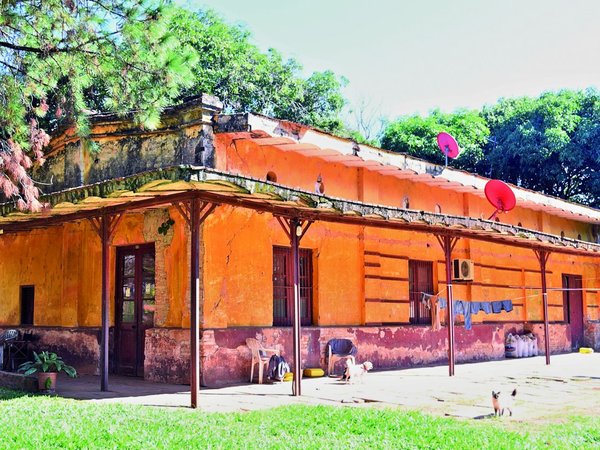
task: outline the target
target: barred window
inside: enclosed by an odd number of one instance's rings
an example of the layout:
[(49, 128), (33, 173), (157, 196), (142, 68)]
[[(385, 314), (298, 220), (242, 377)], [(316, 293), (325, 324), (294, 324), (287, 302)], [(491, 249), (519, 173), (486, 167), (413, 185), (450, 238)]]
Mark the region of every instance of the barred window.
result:
[[(291, 326), (293, 323), (293, 307), (294, 293), (292, 265), (292, 249), (288, 247), (281, 247), (277, 246), (273, 248), (273, 326)], [(313, 275), (312, 260), (312, 251), (309, 249), (299, 249), (300, 289), (300, 313), (302, 325), (312, 325), (312, 320)]]

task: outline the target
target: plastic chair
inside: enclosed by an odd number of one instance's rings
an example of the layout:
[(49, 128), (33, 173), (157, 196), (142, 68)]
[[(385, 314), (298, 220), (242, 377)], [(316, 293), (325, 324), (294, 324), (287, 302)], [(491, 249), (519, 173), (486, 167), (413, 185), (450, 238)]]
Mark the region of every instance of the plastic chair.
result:
[(347, 339), (332, 339), (327, 344), (326, 349), (328, 361), (327, 375), (330, 376), (333, 370), (335, 363), (340, 360), (350, 360), (355, 365), (355, 356), (358, 350), (351, 340)]
[(263, 377), (264, 367), (268, 365), (270, 358), (273, 354), (280, 356), (280, 349), (273, 349), (265, 348), (259, 343), (257, 339), (251, 338), (246, 338), (246, 345), (250, 348), (252, 356), (250, 379), (250, 383), (253, 381), (254, 369), (255, 364), (258, 364), (258, 383), (262, 385)]

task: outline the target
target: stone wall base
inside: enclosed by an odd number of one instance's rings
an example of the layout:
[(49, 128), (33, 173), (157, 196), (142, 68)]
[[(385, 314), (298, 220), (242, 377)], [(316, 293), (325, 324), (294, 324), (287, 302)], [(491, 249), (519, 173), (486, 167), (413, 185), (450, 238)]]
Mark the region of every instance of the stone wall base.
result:
[(592, 348), (596, 351), (600, 351), (600, 321), (588, 321), (584, 323), (584, 346)]
[[(328, 341), (334, 338), (349, 338), (358, 346), (358, 361), (371, 361), (376, 370), (405, 368), (422, 365), (447, 363), (447, 331), (444, 327), (436, 332), (425, 326), (371, 326), (367, 327), (304, 327), (302, 331), (302, 367), (326, 367), (325, 348)], [(203, 386), (214, 387), (249, 382), (251, 355), (245, 343), (247, 338), (257, 338), (265, 347), (280, 348), (283, 355), (291, 365), (293, 354), (292, 328), (263, 327), (240, 327), (236, 328), (202, 330), (200, 346), (201, 382)], [(180, 384), (189, 384), (190, 374), (190, 329), (154, 328), (146, 330), (144, 372), (144, 378), (151, 381)], [(32, 332), (37, 338), (30, 347), (37, 351), (46, 350), (56, 352), (69, 364), (74, 366), (80, 374), (99, 374), (99, 356), (100, 350), (98, 329), (28, 328), (17, 328), (22, 332)], [(540, 354), (544, 353), (543, 324), (503, 323), (473, 325), (473, 330), (466, 330), (461, 326), (455, 326), (455, 357), (457, 363), (503, 359), (505, 334), (532, 331), (537, 335)], [(569, 324), (550, 324), (551, 353), (562, 353), (571, 351)], [(600, 323), (588, 322), (585, 329), (586, 345), (599, 350), (600, 336)], [(335, 371), (341, 373), (343, 363), (338, 362)]]
[(28, 392), (38, 392), (38, 384), (36, 376), (24, 376), (23, 374), (10, 372), (0, 371), (0, 386), (4, 388), (23, 391)]
[[(302, 331), (302, 367), (317, 367), (326, 368), (325, 348), (328, 341), (334, 338), (349, 338), (358, 346), (358, 361), (371, 361), (377, 370), (405, 368), (422, 365), (447, 363), (447, 329), (432, 331), (430, 327), (420, 326), (373, 326), (369, 327), (304, 327)], [(291, 328), (254, 327), (202, 330), (200, 346), (202, 386), (217, 387), (240, 383), (249, 382), (251, 355), (245, 343), (246, 338), (257, 338), (267, 348), (280, 348), (283, 355), (291, 365), (293, 354), (293, 338)], [(147, 331), (146, 348), (145, 378), (154, 381), (189, 384), (189, 329), (154, 329)], [(537, 335), (540, 354), (544, 354), (543, 324), (502, 323), (474, 325), (471, 331), (459, 326), (455, 328), (456, 363), (503, 359), (505, 350), (504, 346), (506, 334), (532, 331)], [(568, 324), (550, 324), (551, 353), (562, 353), (571, 351), (570, 330)], [(343, 362), (338, 362), (335, 369), (341, 374)]]
[[(394, 326), (390, 327), (303, 327), (301, 347), (303, 367), (326, 367), (325, 351), (327, 342), (334, 338), (349, 338), (358, 346), (357, 361), (371, 361), (376, 369), (396, 369), (431, 364), (448, 363), (448, 344), (446, 327), (436, 331), (424, 326)], [(292, 329), (260, 328), (256, 329), (230, 329), (204, 331), (201, 347), (204, 372), (203, 382), (208, 386), (219, 386), (232, 383), (249, 381), (250, 353), (244, 342), (247, 337), (256, 337), (266, 347), (279, 347), (290, 364), (293, 353)], [(455, 327), (455, 359), (457, 363), (503, 359), (506, 333), (524, 333), (524, 324), (504, 323), (475, 325), (471, 331), (459, 326)], [(569, 352), (571, 347), (567, 325), (553, 323), (550, 327), (551, 353)], [(538, 337), (542, 355), (544, 352), (543, 324), (534, 324), (529, 326)], [(343, 370), (343, 362), (337, 362), (335, 369), (340, 374)]]
[(68, 364), (74, 366), (79, 374), (88, 374), (99, 375), (100, 339), (100, 333), (99, 329), (76, 329), (41, 327), (3, 327), (2, 331), (6, 329), (16, 329), (22, 333), (33, 333), (34, 339), (29, 345), (29, 350), (38, 352), (45, 351), (55, 352)]
[(144, 370), (144, 378), (148, 380), (165, 383), (186, 384), (190, 384), (190, 329), (182, 329), (154, 328), (146, 330)]

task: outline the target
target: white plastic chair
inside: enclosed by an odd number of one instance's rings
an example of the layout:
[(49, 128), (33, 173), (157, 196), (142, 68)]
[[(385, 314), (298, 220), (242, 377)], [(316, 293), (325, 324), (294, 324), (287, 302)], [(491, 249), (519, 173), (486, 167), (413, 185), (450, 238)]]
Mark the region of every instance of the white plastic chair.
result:
[(253, 381), (255, 363), (258, 364), (258, 383), (262, 385), (263, 379), (264, 367), (268, 365), (270, 358), (273, 354), (280, 356), (280, 353), (279, 349), (271, 349), (262, 347), (258, 340), (253, 338), (246, 338), (246, 345), (250, 348), (252, 356), (250, 376), (250, 382)]

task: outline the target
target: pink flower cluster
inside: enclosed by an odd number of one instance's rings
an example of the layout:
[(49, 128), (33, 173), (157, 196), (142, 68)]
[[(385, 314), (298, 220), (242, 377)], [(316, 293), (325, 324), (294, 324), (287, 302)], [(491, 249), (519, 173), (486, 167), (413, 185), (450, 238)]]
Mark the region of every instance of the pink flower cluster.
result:
[[(6, 198), (15, 200), (16, 205), (19, 210), (27, 210), (35, 212), (39, 211), (45, 206), (40, 203), (38, 199), (40, 192), (34, 183), (28, 172), (33, 164), (31, 157), (27, 155), (19, 144), (10, 139), (4, 141), (0, 141), (0, 191)], [(36, 163), (40, 165), (44, 163), (43, 152), (43, 148), (50, 142), (50, 136), (38, 126), (36, 119), (31, 119), (30, 124), (30, 148)]]

